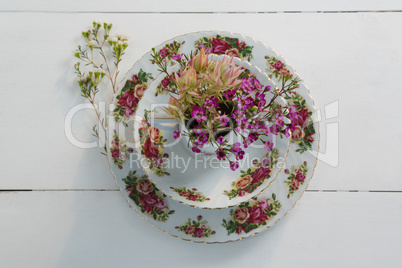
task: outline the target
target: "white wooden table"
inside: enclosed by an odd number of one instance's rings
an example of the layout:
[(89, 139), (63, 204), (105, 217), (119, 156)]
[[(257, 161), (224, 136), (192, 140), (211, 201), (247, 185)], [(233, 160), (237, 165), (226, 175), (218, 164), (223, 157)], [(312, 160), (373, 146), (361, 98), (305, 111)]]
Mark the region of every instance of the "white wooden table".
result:
[[(371, 1), (364, 0), (252, 1), (201, 1), (89, 0), (52, 1), (1, 0), (0, 5), (0, 238), (0, 267), (309, 267), (400, 267), (402, 260), (402, 87), (399, 80), (402, 73), (402, 2), (395, 0)], [(322, 155), (313, 179), (305, 195), (288, 216), (266, 232), (244, 241), (219, 245), (209, 245), (184, 242), (157, 231), (134, 213), (118, 192), (99, 149), (79, 149), (68, 142), (64, 130), (64, 119), (70, 109), (84, 101), (79, 95), (74, 79), (72, 54), (82, 29), (90, 26), (93, 19), (112, 21), (116, 31), (128, 35), (130, 44), (121, 68), (126, 69), (152, 47), (175, 36), (201, 30), (222, 30), (245, 34), (265, 43), (274, 48), (296, 68), (311, 90), (321, 114)], [(96, 121), (91, 110), (82, 110), (73, 119), (73, 133), (78, 140), (86, 142), (93, 141), (89, 128)]]

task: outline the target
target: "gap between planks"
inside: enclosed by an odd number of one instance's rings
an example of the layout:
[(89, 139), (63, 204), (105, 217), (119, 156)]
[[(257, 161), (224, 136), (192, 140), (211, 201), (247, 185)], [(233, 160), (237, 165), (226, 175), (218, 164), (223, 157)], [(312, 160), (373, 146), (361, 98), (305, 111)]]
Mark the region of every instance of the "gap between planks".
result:
[(190, 12), (192, 11), (186, 12), (187, 11), (179, 12), (171, 12), (167, 11), (165, 12), (143, 11), (139, 12), (131, 11), (47, 11), (25, 10), (0, 10), (0, 13), (61, 13), (65, 13), (70, 14), (68, 13), (85, 14), (201, 14), (199, 15), (208, 14), (285, 14), (301, 14), (305, 13), (309, 14), (316, 13), (333, 13), (337, 14), (342, 13), (401, 13), (402, 10), (357, 10), (335, 11), (269, 11), (243, 12), (239, 11), (239, 12), (235, 11), (231, 12)]
[[(65, 191), (82, 191), (80, 192), (87, 191), (89, 192), (94, 191), (108, 191), (110, 192), (119, 191), (119, 189), (1, 189), (0, 193), (5, 192), (51, 192), (56, 191), (60, 192)], [(306, 192), (318, 192), (335, 193), (339, 192), (346, 193), (365, 193), (369, 192), (374, 193), (402, 193), (402, 191), (377, 190), (306, 190)]]

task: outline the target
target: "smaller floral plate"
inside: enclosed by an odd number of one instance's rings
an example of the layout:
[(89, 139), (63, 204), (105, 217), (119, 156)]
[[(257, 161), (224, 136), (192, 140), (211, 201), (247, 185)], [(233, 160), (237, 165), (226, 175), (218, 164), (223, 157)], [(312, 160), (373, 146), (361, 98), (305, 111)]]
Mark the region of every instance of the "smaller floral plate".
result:
[[(240, 169), (232, 171), (227, 160), (218, 160), (216, 154), (208, 155), (192, 152), (185, 138), (175, 139), (173, 132), (179, 129), (179, 121), (167, 118), (154, 119), (155, 114), (149, 111), (154, 110), (157, 115), (163, 115), (162, 107), (167, 107), (169, 95), (153, 94), (164, 77), (161, 75), (151, 83), (139, 102), (136, 117), (142, 120), (134, 122), (134, 139), (136, 143), (136, 150), (144, 171), (152, 182), (166, 195), (184, 204), (200, 208), (211, 209), (218, 209), (231, 207), (248, 200), (257, 195), (271, 184), (278, 174), (286, 160), (290, 142), (290, 138), (284, 136), (272, 135), (268, 138), (274, 141), (274, 148), (268, 152), (261, 141), (250, 145), (245, 151), (244, 157), (239, 163)], [(268, 86), (274, 89), (275, 85), (267, 75), (254, 66), (235, 57), (235, 63), (251, 73), (264, 87)], [(243, 140), (232, 132), (228, 136), (228, 140), (233, 144)], [(275, 99), (276, 103), (286, 107), (286, 102), (282, 97)], [(271, 99), (273, 94), (267, 94), (266, 98), (267, 104)], [(220, 60), (225, 56), (211, 56), (216, 60)], [(170, 68), (172, 72), (177, 65)]]

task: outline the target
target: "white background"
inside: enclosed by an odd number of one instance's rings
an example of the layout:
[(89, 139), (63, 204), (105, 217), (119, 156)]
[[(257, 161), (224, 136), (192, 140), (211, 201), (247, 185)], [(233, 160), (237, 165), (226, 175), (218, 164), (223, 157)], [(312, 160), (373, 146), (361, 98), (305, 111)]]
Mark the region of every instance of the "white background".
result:
[[(296, 267), (396, 267), (402, 263), (402, 113), (401, 107), (402, 89), (400, 79), (402, 72), (402, 2), (397, 0), (283, 1), (182, 1), (64, 0), (1, 0), (0, 5), (0, 262), (0, 267)], [(329, 157), (326, 148), (337, 147), (330, 161), (319, 161), (313, 180), (303, 198), (287, 216), (272, 228), (257, 236), (239, 242), (216, 245), (199, 244), (181, 241), (160, 232), (149, 225), (131, 210), (118, 192), (99, 148), (81, 149), (70, 144), (64, 133), (64, 118), (71, 108), (85, 102), (80, 96), (73, 75), (73, 51), (81, 40), (80, 31), (90, 26), (93, 19), (114, 22), (114, 33), (127, 34), (130, 44), (121, 67), (126, 70), (152, 47), (177, 35), (204, 30), (224, 30), (251, 36), (275, 49), (293, 65), (309, 87), (321, 112), (322, 157)], [(91, 110), (83, 110), (73, 117), (73, 134), (82, 142), (94, 141), (89, 128), (96, 122)], [(340, 111), (332, 117), (324, 108), (334, 102)], [(326, 131), (329, 125), (339, 127), (335, 134)]]

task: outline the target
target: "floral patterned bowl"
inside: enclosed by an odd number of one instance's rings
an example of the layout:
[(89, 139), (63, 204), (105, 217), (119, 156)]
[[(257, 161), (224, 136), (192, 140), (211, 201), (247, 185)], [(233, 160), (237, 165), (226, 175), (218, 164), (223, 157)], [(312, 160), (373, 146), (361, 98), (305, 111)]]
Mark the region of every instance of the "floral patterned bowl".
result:
[[(217, 209), (230, 207), (246, 201), (257, 195), (271, 184), (281, 169), (286, 159), (290, 142), (289, 138), (272, 135), (274, 147), (269, 153), (261, 142), (257, 142), (245, 150), (245, 158), (240, 162), (240, 168), (236, 172), (229, 169), (229, 161), (219, 161), (215, 155), (194, 153), (188, 147), (186, 142), (181, 142), (173, 138), (173, 132), (179, 128), (179, 122), (168, 117), (161, 118), (162, 111), (160, 107), (166, 107), (169, 99), (168, 95), (154, 93), (165, 77), (160, 76), (151, 83), (139, 102), (134, 127), (134, 140), (136, 144), (136, 150), (144, 171), (152, 182), (166, 195), (180, 202), (191, 206), (208, 209)], [(236, 64), (241, 65), (259, 80), (261, 84), (275, 88), (275, 85), (269, 77), (257, 67), (236, 57), (235, 59)], [(232, 131), (229, 135), (229, 140), (234, 142), (241, 141), (239, 137), (235, 136)], [(282, 98), (274, 100), (285, 107), (286, 101)], [(170, 71), (174, 70), (177, 66), (171, 66)], [(266, 100), (270, 101), (271, 97), (267, 95)], [(224, 56), (218, 56), (217, 60)], [(152, 110), (156, 112), (148, 112)]]

